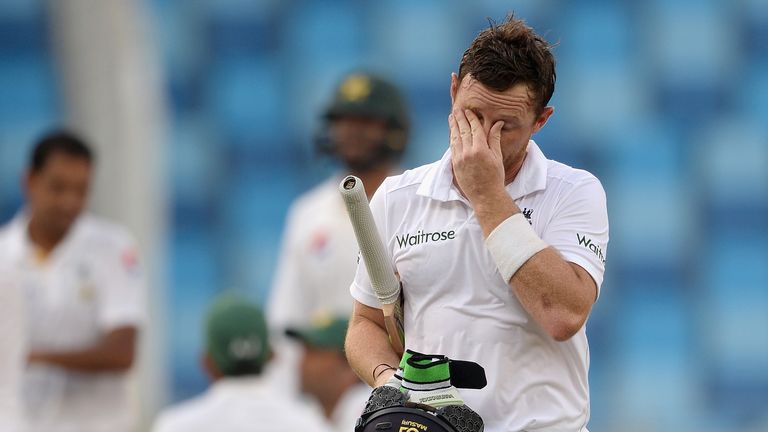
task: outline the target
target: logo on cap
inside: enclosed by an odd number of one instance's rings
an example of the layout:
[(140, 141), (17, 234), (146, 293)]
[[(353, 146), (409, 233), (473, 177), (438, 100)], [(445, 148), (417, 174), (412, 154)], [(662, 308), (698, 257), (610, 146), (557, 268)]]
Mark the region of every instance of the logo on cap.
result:
[(334, 316), (329, 311), (325, 310), (320, 310), (314, 314), (311, 319), (311, 325), (314, 327), (324, 329), (330, 327), (334, 320)]
[(231, 356), (236, 359), (245, 360), (255, 359), (260, 356), (262, 351), (261, 344), (261, 340), (257, 335), (252, 335), (245, 338), (237, 338), (229, 342), (229, 351)]
[(371, 83), (369, 77), (362, 75), (353, 75), (348, 77), (340, 87), (339, 92), (343, 99), (350, 102), (355, 102), (367, 98), (371, 92)]

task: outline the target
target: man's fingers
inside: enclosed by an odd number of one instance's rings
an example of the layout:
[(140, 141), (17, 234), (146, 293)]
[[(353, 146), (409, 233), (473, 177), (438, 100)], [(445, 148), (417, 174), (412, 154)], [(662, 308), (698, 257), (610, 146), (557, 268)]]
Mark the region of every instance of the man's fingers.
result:
[(464, 111), (460, 110), (454, 110), (454, 119), (456, 120), (460, 133), (461, 142), (462, 146), (467, 147), (472, 147), (472, 134), (471, 127), (468, 121), (464, 112)]
[(462, 151), (462, 146), (460, 133), (459, 128), (453, 113), (448, 116), (449, 130), (449, 135), (450, 147), (453, 154), (457, 154)]
[(485, 144), (487, 145), (482, 125), (479, 119), (475, 113), (471, 110), (465, 110), (465, 114), (471, 128), (472, 142), (473, 146), (476, 144), (480, 145)]
[(491, 128), (489, 135), (489, 142), (488, 144), (491, 150), (501, 159), (502, 157), (501, 146), (500, 142), (501, 138), (501, 131), (504, 125), (504, 121), (497, 121)]

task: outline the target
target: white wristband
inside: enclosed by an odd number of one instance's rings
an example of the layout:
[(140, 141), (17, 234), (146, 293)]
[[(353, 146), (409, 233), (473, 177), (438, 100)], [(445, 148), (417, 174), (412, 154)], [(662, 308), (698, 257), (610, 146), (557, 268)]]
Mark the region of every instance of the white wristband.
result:
[(546, 243), (538, 237), (529, 223), (520, 212), (506, 219), (494, 229), (485, 241), (486, 246), (490, 252), (504, 281), (508, 283), (512, 277), (525, 262), (538, 252), (548, 247)]

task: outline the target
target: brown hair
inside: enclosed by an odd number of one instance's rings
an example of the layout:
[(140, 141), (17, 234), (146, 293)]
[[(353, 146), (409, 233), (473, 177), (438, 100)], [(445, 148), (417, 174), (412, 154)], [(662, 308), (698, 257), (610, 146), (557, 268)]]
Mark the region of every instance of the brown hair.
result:
[(492, 20), (490, 27), (481, 32), (463, 54), (459, 69), (459, 81), (469, 74), (485, 86), (497, 91), (504, 91), (519, 83), (525, 83), (534, 93), (534, 100), (540, 111), (547, 105), (553, 93), (556, 79), (555, 60), (550, 50), (551, 46), (522, 21), (510, 14), (502, 24), (496, 25)]

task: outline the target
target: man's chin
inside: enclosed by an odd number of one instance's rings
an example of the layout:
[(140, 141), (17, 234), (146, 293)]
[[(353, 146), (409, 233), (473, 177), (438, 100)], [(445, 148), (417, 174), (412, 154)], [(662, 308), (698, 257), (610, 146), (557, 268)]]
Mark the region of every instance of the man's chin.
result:
[(352, 159), (348, 159), (343, 162), (347, 168), (354, 172), (363, 172), (372, 170), (375, 168), (377, 168), (386, 162), (380, 158), (369, 157), (369, 158)]
[(78, 217), (69, 217), (65, 218), (60, 218), (50, 225), (52, 231), (53, 231), (58, 235), (64, 235), (70, 230), (77, 218)]

